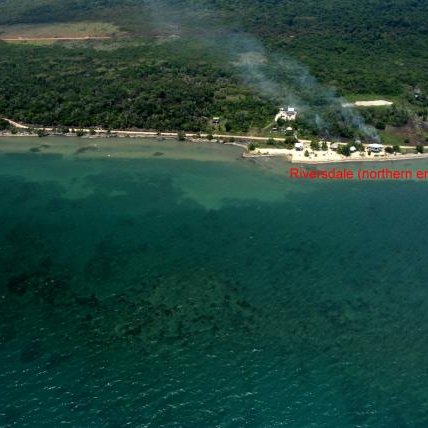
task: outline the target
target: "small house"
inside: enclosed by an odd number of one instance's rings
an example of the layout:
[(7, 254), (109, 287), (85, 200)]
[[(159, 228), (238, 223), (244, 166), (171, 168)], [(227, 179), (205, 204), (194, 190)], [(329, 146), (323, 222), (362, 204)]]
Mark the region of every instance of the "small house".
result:
[(353, 153), (354, 153), (358, 150), (357, 149), (355, 146), (351, 146), (350, 148), (350, 152)]
[(213, 117), (212, 122), (213, 125), (219, 125), (220, 123), (220, 117)]
[(295, 150), (298, 151), (303, 151), (304, 149), (304, 144), (302, 142), (299, 142), (295, 143)]
[(331, 143), (330, 145), (330, 149), (335, 151), (338, 150), (339, 146), (339, 144), (337, 143)]

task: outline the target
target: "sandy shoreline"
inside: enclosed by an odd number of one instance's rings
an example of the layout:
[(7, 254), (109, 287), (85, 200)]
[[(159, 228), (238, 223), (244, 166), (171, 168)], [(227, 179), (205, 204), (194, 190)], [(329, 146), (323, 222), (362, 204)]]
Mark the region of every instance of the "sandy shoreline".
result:
[[(368, 155), (366, 152), (362, 153), (358, 152), (353, 153), (349, 156), (345, 156), (338, 153), (330, 148), (331, 142), (327, 142), (328, 146), (328, 150), (324, 151), (315, 151), (310, 148), (310, 141), (306, 140), (299, 140), (304, 146), (304, 150), (300, 150), (280, 148), (257, 148), (252, 151), (248, 151), (248, 143), (262, 141), (266, 141), (266, 137), (219, 134), (213, 134), (210, 139), (208, 133), (185, 133), (187, 141), (196, 143), (203, 142), (236, 146), (244, 150), (241, 154), (243, 158), (252, 158), (275, 157), (284, 158), (289, 162), (303, 164), (325, 164), (359, 162), (378, 162), (408, 160), (415, 160), (428, 158), (428, 153), (403, 154), (399, 153), (393, 154), (388, 154), (385, 152)], [(95, 135), (89, 135), (90, 129), (81, 129), (81, 130), (89, 134), (79, 138), (85, 140), (119, 138), (144, 138), (177, 139), (177, 132), (172, 132), (137, 131), (115, 130), (95, 129)], [(5, 118), (2, 118), (16, 128), (22, 131), (31, 129), (36, 131), (41, 130), (48, 132), (55, 132), (55, 128), (49, 127), (44, 128), (34, 127)], [(0, 135), (4, 137), (31, 137), (41, 139), (36, 134), (28, 132), (22, 132), (17, 134), (13, 134), (8, 131), (3, 131)], [(76, 131), (81, 128), (69, 128), (74, 132), (67, 134), (62, 134), (54, 133), (41, 138), (58, 137), (76, 137)], [(274, 138), (275, 141), (283, 141), (283, 138)], [(232, 139), (237, 141), (229, 141)]]
[(403, 154), (399, 153), (395, 154), (388, 154), (384, 152), (377, 154), (368, 155), (367, 153), (362, 154), (358, 152), (353, 153), (349, 156), (344, 156), (339, 154), (335, 151), (330, 149), (326, 151), (308, 151), (309, 156), (305, 156), (304, 151), (297, 151), (293, 149), (257, 149), (253, 152), (245, 153), (242, 156), (246, 158), (269, 157), (285, 157), (290, 163), (309, 164), (321, 164), (344, 163), (367, 162), (379, 162), (407, 160), (416, 160), (426, 158), (428, 158), (428, 153), (418, 154)]
[[(303, 151), (297, 151), (293, 149), (258, 149), (249, 153), (247, 144), (243, 143), (222, 141), (213, 139), (209, 140), (205, 138), (196, 136), (191, 138), (187, 138), (185, 142), (192, 143), (210, 143), (236, 147), (243, 149), (241, 153), (242, 158), (246, 159), (269, 158), (282, 158), (287, 162), (294, 164), (318, 165), (327, 164), (353, 163), (370, 162), (394, 162), (408, 160), (428, 159), (428, 153), (418, 154), (386, 154), (386, 153), (361, 156), (359, 152), (355, 153), (348, 157), (343, 156), (332, 150), (315, 152), (311, 151), (309, 157), (305, 156)], [(38, 142), (42, 145), (44, 141), (49, 141), (50, 138), (56, 138), (77, 139), (83, 143), (87, 141), (89, 147), (95, 146), (94, 141), (101, 140), (105, 140), (110, 142), (115, 139), (134, 141), (140, 139), (152, 139), (156, 140), (160, 143), (164, 140), (176, 140), (176, 134), (166, 136), (155, 133), (146, 133), (143, 135), (110, 135), (112, 136), (101, 135), (78, 137), (72, 134), (65, 135), (63, 134), (51, 135), (41, 138), (33, 134), (26, 133), (20, 134), (0, 133), (0, 145), (1, 143), (1, 138), (30, 138)]]

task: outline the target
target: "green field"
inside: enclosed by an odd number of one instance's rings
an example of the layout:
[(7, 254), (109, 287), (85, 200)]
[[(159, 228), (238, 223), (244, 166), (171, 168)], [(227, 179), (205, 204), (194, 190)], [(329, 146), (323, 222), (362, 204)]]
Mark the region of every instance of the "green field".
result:
[(24, 38), (53, 38), (57, 37), (61, 38), (86, 37), (97, 37), (118, 35), (122, 34), (117, 26), (113, 24), (101, 22), (72, 22), (72, 23), (34, 24), (0, 25), (0, 39)]
[(399, 146), (405, 145), (405, 140), (403, 137), (395, 135), (391, 133), (388, 133), (384, 131), (380, 131), (380, 133), (381, 139), (384, 144), (393, 146), (394, 145), (401, 145)]

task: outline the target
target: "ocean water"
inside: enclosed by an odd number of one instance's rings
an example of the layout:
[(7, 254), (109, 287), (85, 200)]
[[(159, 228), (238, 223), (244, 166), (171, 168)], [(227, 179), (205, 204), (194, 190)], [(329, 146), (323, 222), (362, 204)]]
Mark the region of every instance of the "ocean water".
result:
[(320, 427), (427, 428), (428, 424), (428, 184), (415, 181), (385, 182), (347, 182), (290, 180), (287, 175), (289, 165), (280, 160), (242, 161), (236, 147), (154, 141), (86, 141), (51, 139), (1, 139), (0, 148), (0, 427)]

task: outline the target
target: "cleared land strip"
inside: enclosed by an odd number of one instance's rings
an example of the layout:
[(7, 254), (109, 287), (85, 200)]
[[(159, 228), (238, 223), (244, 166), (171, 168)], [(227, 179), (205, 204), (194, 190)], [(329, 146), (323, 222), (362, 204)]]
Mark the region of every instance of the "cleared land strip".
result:
[(22, 42), (29, 41), (64, 41), (87, 40), (103, 40), (110, 39), (113, 37), (109, 36), (85, 36), (81, 37), (22, 37), (4, 38), (0, 38), (1, 41), (24, 41)]
[(344, 103), (343, 102), (342, 107), (352, 108), (353, 107), (381, 107), (392, 106), (394, 103), (390, 101), (384, 100), (373, 100), (371, 101), (357, 101), (350, 103)]

